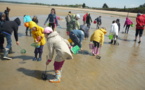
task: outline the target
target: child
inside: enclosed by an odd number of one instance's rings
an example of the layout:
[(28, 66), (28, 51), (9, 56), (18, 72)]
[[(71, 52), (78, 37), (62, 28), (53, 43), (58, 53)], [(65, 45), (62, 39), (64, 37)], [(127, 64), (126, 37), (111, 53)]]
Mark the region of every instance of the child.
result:
[(118, 36), (118, 26), (115, 20), (112, 22), (112, 23), (110, 31), (110, 35), (113, 35), (113, 40), (112, 38), (111, 43), (112, 45), (113, 41), (115, 46)]
[(101, 16), (97, 17), (95, 20), (97, 23), (97, 29), (99, 29), (102, 23)]
[[(24, 15), (23, 19), (24, 23), (32, 21), (31, 17), (28, 15)], [(29, 28), (27, 27), (26, 26), (26, 31), (25, 32), (26, 36), (28, 36), (28, 32)], [(30, 32), (30, 37), (31, 35), (31, 30)]]
[(97, 30), (95, 30), (95, 31), (92, 35), (90, 39), (91, 42), (93, 42), (93, 46), (94, 46), (92, 49), (92, 54), (95, 56), (99, 55), (100, 47), (103, 45), (104, 41), (104, 36), (107, 32), (105, 28), (101, 28)]
[[(40, 46), (35, 48), (34, 54), (35, 52), (35, 58), (34, 56), (33, 61), (38, 60), (36, 61), (41, 61), (42, 57), (43, 49), (45, 42), (46, 44), (45, 36), (43, 32), (44, 32), (44, 28), (41, 27), (36, 24), (35, 22), (31, 21), (29, 23), (29, 27), (32, 31), (31, 30), (32, 34), (33, 38), (34, 38), (34, 42), (38, 43)], [(37, 55), (39, 54), (39, 56), (37, 59)]]
[(124, 27), (127, 27), (125, 29), (125, 33), (127, 33), (128, 34), (131, 23), (132, 24), (134, 23), (127, 17), (126, 16), (126, 20), (124, 24)]
[(120, 19), (116, 19), (116, 22), (118, 26), (118, 32), (120, 32), (120, 25), (121, 27), (120, 23)]
[(50, 62), (51, 62), (54, 55), (54, 51), (56, 51), (56, 55), (54, 64), (55, 74), (56, 75), (55, 79), (48, 80), (50, 81), (48, 82), (55, 83), (60, 83), (61, 77), (61, 75), (62, 67), (66, 59), (71, 59), (73, 58), (69, 48), (70, 46), (70, 45), (67, 40), (63, 39), (57, 32), (52, 30), (50, 27), (46, 27), (44, 31), (45, 35), (46, 34), (48, 42), (47, 41), (49, 53), (49, 58), (46, 63), (47, 66)]
[(33, 20), (37, 25), (38, 23), (38, 21), (37, 16), (35, 16), (32, 18), (32, 22)]

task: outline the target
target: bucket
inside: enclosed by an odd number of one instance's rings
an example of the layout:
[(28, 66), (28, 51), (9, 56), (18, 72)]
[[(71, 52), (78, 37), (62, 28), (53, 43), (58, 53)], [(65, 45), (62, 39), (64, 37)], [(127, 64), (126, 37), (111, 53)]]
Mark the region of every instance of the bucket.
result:
[(112, 40), (113, 39), (113, 35), (109, 35), (109, 39)]
[(72, 46), (71, 51), (74, 53), (72, 54), (77, 54), (80, 49), (81, 48), (77, 45), (73, 47)]

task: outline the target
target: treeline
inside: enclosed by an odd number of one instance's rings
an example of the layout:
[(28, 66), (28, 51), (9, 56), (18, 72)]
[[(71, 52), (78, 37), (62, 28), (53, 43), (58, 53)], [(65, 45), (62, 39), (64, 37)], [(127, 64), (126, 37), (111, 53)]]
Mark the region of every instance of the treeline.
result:
[(71, 5), (65, 5), (51, 4), (37, 3), (26, 3), (22, 2), (10, 1), (0, 1), (1, 2), (11, 3), (20, 4), (26, 4), (39, 5), (52, 6), (56, 6), (67, 7), (80, 8), (85, 8), (92, 9), (103, 10), (116, 11), (128, 12), (137, 13), (139, 12), (145, 14), (145, 2), (144, 4), (139, 6), (140, 7), (132, 8), (125, 8), (127, 7), (121, 8), (109, 8), (109, 7), (105, 2), (104, 5), (103, 4), (102, 8), (90, 7), (89, 7), (84, 4), (86, 3), (81, 4)]

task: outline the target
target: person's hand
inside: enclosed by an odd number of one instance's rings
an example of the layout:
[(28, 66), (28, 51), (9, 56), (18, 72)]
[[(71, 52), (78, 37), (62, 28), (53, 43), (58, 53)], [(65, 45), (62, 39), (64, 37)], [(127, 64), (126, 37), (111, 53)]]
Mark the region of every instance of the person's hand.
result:
[(16, 44), (19, 45), (19, 43), (20, 42), (16, 41)]
[(47, 65), (52, 61), (48, 59), (46, 62), (46, 66)]

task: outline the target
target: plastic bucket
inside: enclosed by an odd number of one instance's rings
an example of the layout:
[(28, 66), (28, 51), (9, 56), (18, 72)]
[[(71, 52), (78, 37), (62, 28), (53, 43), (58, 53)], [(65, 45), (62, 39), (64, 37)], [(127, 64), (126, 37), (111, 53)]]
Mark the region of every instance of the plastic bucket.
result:
[(113, 35), (109, 35), (109, 39), (113, 40), (111, 39), (113, 39)]
[(81, 48), (77, 45), (73, 47), (72, 46), (71, 51), (74, 53), (72, 54), (77, 54), (80, 49)]
[(131, 24), (131, 27), (134, 27), (134, 24)]

